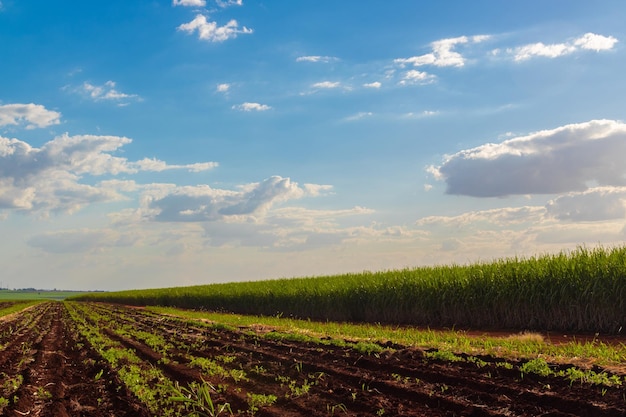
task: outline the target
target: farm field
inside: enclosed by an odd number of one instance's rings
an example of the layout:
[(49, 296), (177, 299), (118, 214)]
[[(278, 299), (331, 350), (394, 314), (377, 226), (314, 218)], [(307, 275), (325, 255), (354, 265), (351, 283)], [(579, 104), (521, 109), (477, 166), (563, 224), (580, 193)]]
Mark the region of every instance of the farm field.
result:
[(625, 373), (598, 366), (575, 366), (562, 359), (557, 365), (542, 356), (530, 359), (464, 353), (443, 349), (407, 347), (393, 341), (377, 342), (283, 331), (262, 323), (242, 325), (180, 317), (148, 310), (108, 304), (65, 302), (44, 302), (0, 319), (0, 414), (10, 416), (182, 416), (192, 415), (325, 416), (608, 416), (626, 415)]
[(107, 293), (91, 293), (71, 298), (78, 300), (108, 302), (140, 306), (164, 306), (229, 312), (249, 315), (280, 316), (324, 321), (399, 324), (443, 328), (529, 330), (621, 335), (626, 325), (626, 246), (612, 248), (579, 249), (552, 255), (543, 255), (525, 259), (512, 258), (466, 265), (449, 265), (377, 272), (368, 272), (321, 277), (296, 278), (215, 284), (200, 286), (123, 291)]
[(10, 290), (2, 289), (0, 292), (0, 302), (5, 300), (9, 301), (12, 300), (62, 300), (66, 298), (83, 294), (83, 292), (73, 291), (62, 291), (40, 290)]

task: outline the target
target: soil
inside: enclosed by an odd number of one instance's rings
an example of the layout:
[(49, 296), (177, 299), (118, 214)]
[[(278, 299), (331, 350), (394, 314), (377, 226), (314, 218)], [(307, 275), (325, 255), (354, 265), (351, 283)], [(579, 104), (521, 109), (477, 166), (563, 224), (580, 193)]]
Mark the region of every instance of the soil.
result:
[(115, 374), (93, 350), (86, 347), (86, 343), (74, 330), (70, 317), (61, 303), (44, 303), (28, 310), (28, 314), (16, 315), (13, 319), (0, 324), (0, 386), (0, 396), (9, 400), (10, 404), (0, 411), (0, 415), (13, 417), (30, 416), (56, 417), (75, 416), (111, 417), (115, 416), (142, 417), (150, 415), (139, 401), (128, 393)]
[[(480, 357), (481, 363), (441, 361), (426, 357), (426, 351), (394, 345), (377, 354), (360, 353), (352, 348), (281, 339), (277, 333), (264, 328), (264, 336), (249, 328), (231, 329), (212, 327), (202, 323), (186, 322), (141, 310), (109, 305), (93, 305), (100, 315), (113, 318), (117, 326), (125, 326), (160, 336), (168, 345), (167, 360), (138, 336), (122, 335), (113, 326), (101, 330), (159, 369), (169, 378), (182, 384), (206, 381), (221, 389), (212, 396), (215, 403), (229, 403), (234, 413), (251, 414), (249, 402), (253, 394), (276, 395), (273, 406), (258, 407), (254, 415), (263, 416), (589, 416), (626, 416), (626, 389), (622, 387), (605, 387), (571, 382), (563, 378), (538, 376), (503, 367), (502, 359), (488, 356)], [(0, 385), (22, 374), (23, 382), (14, 393), (0, 392), (6, 398), (18, 397), (3, 412), (9, 416), (147, 416), (146, 408), (126, 391), (115, 374), (78, 335), (62, 303), (46, 303), (9, 322), (0, 323)], [(210, 374), (193, 363), (190, 358), (205, 358), (217, 361), (227, 374)], [(557, 369), (566, 369), (569, 365), (559, 364)], [(234, 378), (243, 370), (245, 377)]]

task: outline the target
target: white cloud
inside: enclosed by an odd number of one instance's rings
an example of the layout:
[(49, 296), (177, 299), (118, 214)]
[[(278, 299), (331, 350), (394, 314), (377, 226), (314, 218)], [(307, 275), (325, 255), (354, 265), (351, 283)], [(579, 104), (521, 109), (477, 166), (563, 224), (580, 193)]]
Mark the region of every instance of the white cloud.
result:
[[(575, 248), (580, 245), (594, 246), (601, 242), (606, 245), (623, 244), (624, 236), (624, 218), (612, 220), (596, 221), (579, 221), (569, 218), (558, 219), (546, 206), (522, 206), (474, 211), (450, 216), (433, 216), (422, 218), (416, 222), (416, 226), (426, 234), (422, 248), (430, 259), (430, 263), (465, 263), (469, 261), (495, 259), (512, 256), (534, 256), (539, 253), (554, 252)], [(447, 247), (455, 247), (454, 251), (448, 254), (440, 252)]]
[(590, 33), (586, 33), (586, 34), (575, 40), (574, 43), (577, 46), (583, 49), (598, 51), (607, 50), (611, 50), (618, 41), (617, 39), (611, 36), (606, 37), (606, 36)]
[(311, 196), (315, 197), (323, 195), (330, 193), (333, 187), (332, 185), (309, 184), (303, 184), (303, 188), (305, 192), (305, 194)]
[(60, 124), (61, 113), (55, 111), (47, 110), (44, 106), (31, 103), (29, 104), (12, 104), (0, 105), (0, 127), (10, 125), (18, 125), (21, 123), (26, 123), (26, 129), (42, 128), (47, 126)]
[(330, 56), (301, 56), (296, 58), (296, 62), (300, 62), (327, 63), (331, 62), (339, 60), (338, 59), (338, 58)]
[(401, 115), (401, 118), (408, 119), (420, 119), (428, 117), (432, 117), (437, 115), (441, 112), (437, 111), (425, 110), (423, 112), (417, 113), (411, 112)]
[(216, 88), (216, 91), (222, 93), (226, 93), (230, 90), (231, 84), (225, 83), (221, 83), (223, 84), (218, 84)]
[(143, 200), (145, 204), (144, 210), (154, 221), (185, 222), (213, 221), (231, 217), (261, 215), (265, 214), (273, 204), (293, 199), (298, 199), (308, 195), (313, 196), (319, 195), (320, 187), (309, 185), (303, 188), (288, 178), (273, 176), (259, 183), (246, 184), (236, 191), (215, 189), (207, 185), (176, 187), (165, 189), (157, 189), (145, 191)]
[(173, 6), (198, 7), (204, 7), (206, 4), (206, 0), (173, 0), (172, 3)]
[(370, 88), (378, 89), (381, 88), (382, 84), (379, 82), (371, 82), (373, 83), (369, 83), (363, 84), (363, 87)]
[(541, 42), (526, 45), (512, 49), (506, 51), (514, 55), (514, 61), (522, 61), (530, 59), (534, 57), (540, 57), (555, 58), (573, 53), (582, 50), (593, 50), (597, 52), (611, 49), (619, 41), (611, 36), (606, 36), (590, 33), (586, 33), (580, 37), (569, 42), (553, 44), (545, 44)]
[(121, 200), (125, 198), (121, 193), (128, 190), (128, 183), (105, 181), (95, 184), (91, 181), (81, 182), (84, 177), (125, 174), (133, 174), (142, 171), (160, 171), (172, 169), (185, 169), (195, 172), (214, 168), (217, 164), (212, 162), (184, 165), (170, 165), (154, 159), (146, 159), (135, 162), (111, 154), (132, 141), (126, 137), (85, 135), (71, 136), (65, 134), (46, 143), (40, 148), (31, 147), (28, 143), (15, 139), (0, 138), (0, 209), (14, 209), (19, 211), (47, 213), (51, 211), (73, 212), (91, 203)]
[(421, 71), (415, 70), (408, 70), (404, 75), (402, 79), (399, 83), (401, 85), (423, 85), (432, 83), (436, 80), (436, 76)]
[(465, 59), (460, 53), (454, 50), (457, 45), (472, 43), (479, 43), (491, 38), (487, 35), (477, 35), (475, 36), (463, 36), (454, 38), (442, 39), (431, 43), (432, 52), (427, 54), (408, 58), (403, 58), (395, 59), (394, 62), (402, 66), (409, 64), (418, 67), (418, 66), (431, 65), (439, 67), (461, 67), (465, 65)]
[(84, 82), (82, 86), (75, 90), (80, 93), (86, 95), (95, 101), (109, 101), (126, 102), (130, 99), (136, 100), (140, 100), (139, 95), (123, 93), (116, 89), (116, 83), (109, 80), (100, 86), (94, 85), (88, 82)]
[(197, 31), (199, 39), (208, 41), (209, 42), (222, 42), (226, 40), (235, 38), (240, 34), (250, 34), (254, 31), (244, 26), (239, 30), (239, 25), (236, 20), (230, 20), (225, 26), (218, 26), (216, 22), (209, 22), (205, 16), (199, 13), (191, 22), (179, 25), (177, 29), (191, 34)]
[(266, 214), (262, 219), (256, 218), (254, 222), (238, 219), (224, 219), (220, 222), (207, 222), (203, 224), (210, 246), (257, 246), (273, 251), (287, 251), (291, 252), (322, 247), (334, 247), (347, 240), (353, 241), (363, 235), (378, 237), (383, 235), (385, 231), (379, 231), (368, 228), (350, 227), (342, 227), (338, 225), (340, 219), (371, 214), (375, 211), (361, 207), (341, 210), (315, 210), (298, 207), (283, 207), (274, 209)]
[(224, 8), (232, 6), (242, 6), (243, 4), (243, 0), (216, 0), (218, 6)]
[(268, 105), (258, 103), (250, 102), (244, 102), (243, 104), (237, 105), (232, 106), (232, 109), (242, 111), (248, 112), (253, 111), (266, 111), (272, 109), (272, 107)]
[(182, 165), (172, 165), (160, 160), (147, 158), (145, 158), (137, 162), (129, 163), (129, 167), (138, 171), (146, 171), (159, 172), (167, 170), (180, 169), (188, 170), (190, 172), (200, 172), (210, 170), (216, 168), (219, 164), (215, 162), (198, 163)]
[(349, 121), (355, 121), (359, 120), (373, 116), (373, 113), (371, 112), (360, 112), (356, 114), (351, 116), (346, 117), (344, 120)]
[(556, 44), (546, 45), (541, 42), (537, 43), (531, 44), (516, 48), (514, 51), (516, 61), (523, 61), (537, 56), (553, 58), (569, 54), (575, 51), (576, 47), (574, 45), (562, 44)]
[(322, 81), (324, 82), (319, 82), (312, 84), (311, 88), (318, 89), (333, 89), (341, 87), (341, 83), (340, 82)]
[(597, 187), (578, 193), (570, 193), (560, 196), (555, 199), (550, 201), (546, 206), (548, 214), (560, 220), (575, 221), (601, 221), (619, 219), (626, 220), (626, 187)]
[(537, 132), (526, 136), (510, 139), (497, 144), (491, 143), (459, 152), (446, 158), (441, 166), (426, 168), (436, 179), (445, 180), (447, 187), (447, 193), (480, 197), (493, 197), (520, 194), (555, 194), (587, 190), (592, 183), (601, 186), (626, 186), (626, 165), (623, 161), (626, 150), (626, 124), (612, 120), (594, 120), (589, 122), (563, 126), (555, 129)]
[[(232, 190), (218, 189), (205, 185), (179, 187), (174, 185), (154, 184), (143, 187), (139, 209), (128, 209), (110, 216), (116, 226), (122, 226), (125, 231), (130, 227), (143, 229), (148, 233), (166, 223), (168, 231), (181, 231), (180, 244), (187, 245), (190, 241), (181, 230), (185, 227), (193, 233), (195, 229), (189, 229), (189, 225), (199, 225), (204, 231), (204, 242), (197, 246), (199, 251), (205, 246), (229, 248), (236, 247), (253, 247), (274, 251), (296, 251), (334, 245), (361, 235), (373, 236), (378, 232), (360, 230), (354, 227), (343, 227), (339, 225), (341, 219), (372, 214), (373, 210), (361, 207), (335, 210), (317, 210), (291, 206), (291, 201), (309, 197), (314, 198), (329, 194), (332, 189), (331, 185), (308, 184), (299, 185), (286, 178), (275, 176), (258, 183), (247, 184)], [(159, 245), (169, 244), (173, 238), (164, 236)], [(382, 231), (376, 236), (382, 236)]]

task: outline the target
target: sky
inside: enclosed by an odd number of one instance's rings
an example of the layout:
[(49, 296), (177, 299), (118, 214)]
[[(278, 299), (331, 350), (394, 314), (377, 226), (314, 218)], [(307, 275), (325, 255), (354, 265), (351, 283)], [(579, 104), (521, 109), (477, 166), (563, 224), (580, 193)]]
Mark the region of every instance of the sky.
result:
[(0, 0), (0, 287), (93, 290), (121, 290), (323, 275), (488, 261), (505, 257), (526, 257), (587, 247), (623, 245), (626, 239), (626, 25), (626, 3), (620, 0), (596, 2), (569, 0), (509, 2), (494, 0), (424, 2), (409, 0), (379, 1), (161, 0), (127, 1)]

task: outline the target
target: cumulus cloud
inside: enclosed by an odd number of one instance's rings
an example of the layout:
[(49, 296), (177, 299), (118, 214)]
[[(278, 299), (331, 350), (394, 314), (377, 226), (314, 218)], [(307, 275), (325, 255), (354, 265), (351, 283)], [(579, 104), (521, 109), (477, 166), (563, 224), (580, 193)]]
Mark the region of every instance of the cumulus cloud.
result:
[(597, 51), (608, 50), (612, 49), (613, 47), (618, 41), (617, 39), (611, 36), (606, 37), (606, 36), (591, 33), (587, 33), (574, 41), (574, 45), (580, 48), (584, 49)]
[(230, 89), (231, 85), (227, 83), (220, 83), (222, 84), (218, 84), (216, 88), (216, 91), (222, 93), (227, 93)]
[(221, 42), (235, 38), (240, 34), (250, 34), (254, 31), (244, 26), (240, 29), (237, 21), (233, 19), (223, 26), (218, 26), (216, 22), (208, 22), (206, 16), (198, 14), (192, 21), (178, 26), (177, 30), (192, 34), (197, 31), (199, 39), (211, 42)]
[(338, 58), (330, 56), (301, 56), (296, 58), (296, 62), (302, 62), (323, 63), (327, 63), (335, 61), (339, 60), (338, 59)]
[(12, 104), (0, 105), (0, 127), (10, 125), (16, 125), (25, 124), (26, 129), (42, 128), (47, 126), (60, 124), (61, 113), (47, 109), (42, 105), (31, 104)]
[(130, 100), (142, 100), (137, 94), (129, 94), (121, 92), (116, 89), (116, 83), (110, 80), (99, 86), (85, 81), (81, 86), (73, 90), (76, 92), (84, 95), (90, 98), (94, 101), (111, 101), (126, 104)]
[(331, 192), (333, 186), (329, 185), (313, 184), (308, 184), (306, 183), (302, 185), (305, 192), (305, 195), (307, 195), (315, 197), (322, 195), (324, 195)]
[(370, 88), (378, 89), (381, 88), (382, 84), (379, 82), (371, 82), (373, 83), (369, 83), (363, 84), (363, 87)]
[(448, 194), (465, 195), (477, 197), (499, 197), (518, 194), (557, 194), (569, 192), (580, 192), (586, 190), (593, 184), (601, 186), (626, 186), (626, 165), (623, 161), (623, 157), (626, 153), (626, 124), (612, 120), (593, 120), (588, 122), (563, 126), (555, 129), (542, 131), (496, 143), (490, 143), (474, 148), (462, 151), (446, 157), (442, 165), (437, 167), (433, 166), (426, 168), (435, 178), (446, 182)]
[(232, 106), (232, 109), (242, 111), (248, 112), (255, 111), (266, 111), (272, 109), (272, 107), (268, 105), (252, 102), (244, 102), (243, 104), (237, 105)]
[(255, 246), (274, 251), (293, 251), (338, 245), (348, 239), (354, 239), (363, 234), (381, 237), (385, 232), (368, 228), (364, 230), (352, 227), (345, 228), (338, 225), (339, 219), (372, 214), (373, 210), (360, 207), (355, 207), (351, 209), (329, 210), (317, 210), (300, 207), (282, 207), (273, 209), (264, 216), (263, 221), (253, 221), (241, 220), (241, 216), (237, 216), (233, 219), (226, 218), (219, 222), (204, 222), (202, 225), (211, 246)]
[(552, 216), (559, 220), (573, 221), (577, 222), (582, 221), (602, 221), (618, 219), (626, 219), (626, 187), (596, 187), (580, 193), (568, 193), (550, 201), (546, 206), (548, 215)]
[(572, 53), (576, 50), (576, 46), (565, 44), (555, 44), (547, 45), (540, 42), (539, 43), (531, 44), (520, 47), (517, 48), (514, 53), (514, 59), (517, 61), (521, 61), (529, 59), (533, 57), (538, 56), (553, 58)]
[(442, 39), (431, 43), (432, 52), (427, 54), (408, 58), (402, 58), (396, 59), (393, 61), (403, 67), (407, 65), (412, 65), (416, 67), (427, 65), (431, 65), (439, 67), (461, 67), (465, 65), (465, 60), (463, 56), (455, 50), (457, 45), (472, 43), (479, 43), (491, 38), (487, 35), (478, 35), (474, 36), (464, 36), (453, 38)]
[(275, 176), (258, 183), (254, 183), (243, 186), (238, 190), (231, 190), (215, 189), (207, 185), (195, 186), (174, 187), (166, 190), (151, 190), (145, 192), (144, 198), (146, 213), (150, 213), (150, 217), (156, 221), (183, 222), (213, 221), (232, 216), (262, 215), (274, 204), (292, 199), (298, 199), (308, 195), (313, 196), (319, 195), (320, 188), (310, 185), (302, 187), (288, 178)]
[(592, 50), (597, 52), (612, 49), (618, 40), (611, 36), (605, 36), (592, 33), (587, 33), (569, 42), (552, 44), (545, 44), (541, 42), (526, 45), (512, 49), (506, 51), (513, 55), (515, 61), (524, 61), (536, 57), (541, 57), (554, 58), (570, 54), (581, 50)]
[(173, 0), (172, 3), (173, 6), (198, 7), (204, 7), (206, 4), (206, 0)]
[(421, 71), (415, 70), (410, 70), (405, 73), (403, 77), (398, 84), (403, 85), (422, 85), (429, 84), (435, 81), (436, 76)]
[(141, 171), (161, 171), (169, 169), (185, 169), (195, 172), (213, 168), (217, 165), (211, 162), (186, 165), (170, 165), (154, 159), (146, 159), (139, 161), (131, 161), (111, 154), (132, 141), (127, 137), (85, 135), (71, 136), (64, 134), (46, 143), (39, 149), (19, 140), (0, 137), (0, 208), (31, 212), (47, 213), (51, 211), (73, 212), (91, 203), (119, 200), (125, 198), (120, 193), (123, 189), (117, 189), (111, 181), (95, 184), (91, 181), (81, 182), (82, 177), (139, 173)]

